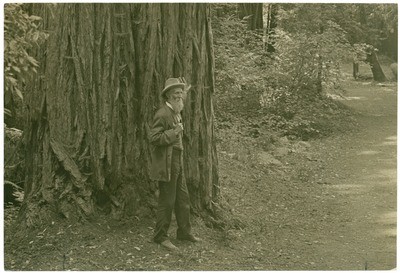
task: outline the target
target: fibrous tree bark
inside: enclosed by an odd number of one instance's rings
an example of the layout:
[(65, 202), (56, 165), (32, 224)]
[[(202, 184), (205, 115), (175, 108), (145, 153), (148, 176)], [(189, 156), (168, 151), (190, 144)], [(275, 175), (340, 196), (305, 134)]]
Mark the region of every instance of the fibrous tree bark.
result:
[(359, 77), (359, 63), (355, 61), (353, 61), (353, 77), (354, 79), (358, 79)]
[(155, 183), (149, 180), (148, 173), (150, 159), (150, 148), (148, 140), (148, 129), (160, 101), (159, 95), (167, 78), (182, 76), (192, 85), (183, 114), (185, 131), (184, 144), (187, 148), (184, 153), (184, 167), (194, 210), (199, 212), (212, 211), (219, 193), (216, 148), (214, 140), (214, 118), (213, 105), (214, 79), (214, 59), (209, 4), (118, 3), (110, 4), (87, 3), (83, 4), (70, 3), (66, 4), (33, 4), (32, 11), (43, 17), (42, 26), (50, 35), (45, 48), (36, 53), (41, 64), (37, 77), (33, 79), (25, 99), (28, 109), (24, 133), (26, 149), (26, 172), (25, 195), (21, 216), (28, 226), (38, 224), (59, 215), (69, 219), (87, 218), (99, 211), (108, 212), (117, 217), (148, 212), (154, 202)]
[(263, 3), (238, 3), (238, 13), (239, 19), (247, 18), (248, 25), (248, 29), (251, 30), (262, 29), (263, 27)]
[(271, 36), (275, 34), (275, 29), (277, 26), (277, 22), (278, 4), (264, 4), (264, 47), (266, 51), (271, 53), (275, 52), (274, 42), (270, 39)]
[(382, 82), (387, 81), (387, 79), (382, 69), (376, 53), (374, 47), (370, 46), (367, 50), (366, 60), (369, 64), (373, 75), (373, 79), (378, 82)]

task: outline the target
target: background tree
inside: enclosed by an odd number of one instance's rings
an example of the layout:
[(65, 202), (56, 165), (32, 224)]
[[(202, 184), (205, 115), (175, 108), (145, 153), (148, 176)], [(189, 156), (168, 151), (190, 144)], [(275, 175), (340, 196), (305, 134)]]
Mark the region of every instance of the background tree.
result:
[(398, 56), (398, 5), (380, 5), (379, 7), (383, 10), (381, 14), (383, 19), (383, 30), (381, 38), (381, 52), (389, 56), (392, 60), (397, 62)]
[(376, 51), (378, 50), (371, 46), (368, 46), (367, 48), (366, 55), (366, 59), (365, 59), (369, 64), (373, 75), (373, 79), (378, 82), (382, 82), (387, 81), (387, 79), (384, 73), (378, 58)]
[(345, 5), (335, 5), (334, 21), (342, 27), (347, 33), (346, 37), (357, 53), (355, 57), (354, 64), (353, 74), (357, 79), (358, 73), (358, 62), (367, 62), (370, 66), (375, 81), (385, 81), (386, 77), (383, 72), (379, 62), (377, 53), (385, 54), (387, 57), (392, 59), (392, 62), (397, 62), (397, 5), (391, 4), (347, 4)]
[(371, 37), (366, 39), (365, 43), (369, 44), (375, 47), (383, 54), (395, 61), (397, 60), (397, 54), (398, 46), (397, 40), (398, 8), (397, 4), (380, 4), (364, 5), (358, 4), (357, 7), (359, 8), (364, 7), (365, 11), (365, 17), (366, 17), (362, 23), (367, 29), (367, 35), (365, 36)]
[[(378, 4), (374, 5), (368, 5), (365, 7), (366, 11), (365, 19), (364, 23), (368, 29), (368, 33), (371, 33), (370, 42), (367, 42), (368, 45), (366, 53), (366, 62), (370, 65), (374, 80), (380, 82), (386, 81), (387, 79), (382, 69), (377, 53), (379, 51), (386, 54), (389, 57), (394, 58), (393, 62), (397, 62), (397, 6), (396, 4), (391, 5)], [(358, 5), (359, 8), (362, 5)], [(395, 33), (396, 37), (393, 37)]]
[(218, 197), (218, 183), (217, 160), (214, 136), (213, 94), (214, 90), (214, 61), (209, 4), (30, 4), (30, 11), (43, 17), (43, 28), (51, 34), (45, 47), (36, 53), (41, 63), (39, 74), (30, 85), (26, 98), (28, 109), (24, 137), (26, 148), (26, 162), (25, 197), (21, 212), (26, 224), (30, 226), (60, 215), (68, 219), (87, 218), (99, 211), (104, 211), (118, 217), (146, 212), (154, 206), (153, 201), (156, 184), (148, 180), (148, 169), (150, 158), (150, 148), (147, 137), (152, 118), (160, 102), (159, 93), (168, 77), (184, 76), (192, 85), (183, 115), (185, 128), (184, 145), (189, 148), (184, 151), (184, 167), (194, 210), (199, 213), (212, 212)]
[(263, 3), (238, 3), (238, 13), (239, 19), (243, 19), (245, 18), (247, 19), (248, 27), (249, 30), (262, 29), (263, 27)]
[(275, 29), (277, 26), (277, 20), (278, 4), (264, 4), (263, 9), (264, 7), (264, 45), (266, 48), (267, 52), (271, 53), (275, 52), (274, 43), (272, 39), (269, 38), (274, 35), (275, 35)]

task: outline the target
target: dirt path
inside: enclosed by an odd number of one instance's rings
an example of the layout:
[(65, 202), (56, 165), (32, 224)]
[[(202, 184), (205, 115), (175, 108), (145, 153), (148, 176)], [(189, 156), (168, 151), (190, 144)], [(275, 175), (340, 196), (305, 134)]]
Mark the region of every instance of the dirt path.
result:
[(235, 237), (234, 249), (225, 251), (225, 255), (231, 251), (236, 258), (226, 268), (244, 269), (285, 270), (384, 270), (396, 268), (396, 191), (397, 99), (397, 86), (381, 86), (349, 80), (345, 87), (348, 91), (344, 103), (356, 111), (356, 119), (359, 125), (357, 130), (337, 134), (329, 138), (310, 141), (308, 150), (298, 154), (290, 153), (286, 156), (278, 157), (283, 165), (261, 170), (266, 174), (258, 173), (256, 167), (249, 170), (243, 169), (242, 165), (221, 160), (221, 173), (228, 175), (225, 189), (239, 188), (239, 192), (230, 196), (237, 214), (245, 215), (247, 227)]
[(397, 177), (396, 173), (397, 117), (397, 86), (387, 87), (367, 85), (359, 86), (354, 84), (347, 87), (348, 93), (345, 103), (357, 111), (361, 130), (360, 131), (340, 140), (336, 138), (320, 143), (320, 148), (328, 153), (334, 153), (332, 157), (328, 156), (324, 173), (335, 174), (322, 180), (326, 191), (330, 192), (334, 197), (326, 208), (333, 214), (332, 219), (338, 220), (327, 226), (324, 234), (320, 234), (319, 243), (315, 247), (315, 252), (320, 254), (320, 269), (351, 270), (369, 269), (374, 270), (384, 270), (396, 268), (396, 215)]

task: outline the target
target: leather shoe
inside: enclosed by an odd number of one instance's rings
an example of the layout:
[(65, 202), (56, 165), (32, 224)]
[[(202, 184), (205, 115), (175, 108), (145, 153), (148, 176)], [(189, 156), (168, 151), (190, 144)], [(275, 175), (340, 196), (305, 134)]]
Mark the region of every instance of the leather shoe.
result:
[(173, 251), (177, 251), (178, 250), (178, 246), (177, 248), (174, 244), (172, 244), (170, 240), (166, 240), (160, 243), (161, 245), (169, 250)]
[(186, 235), (188, 236), (181, 237), (177, 237), (178, 240), (184, 240), (192, 242), (200, 242), (201, 240), (201, 239), (193, 235)]

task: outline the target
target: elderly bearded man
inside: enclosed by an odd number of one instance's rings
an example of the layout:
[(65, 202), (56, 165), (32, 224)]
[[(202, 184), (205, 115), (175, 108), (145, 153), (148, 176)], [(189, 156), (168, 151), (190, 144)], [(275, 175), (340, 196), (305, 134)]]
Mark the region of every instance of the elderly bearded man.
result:
[(177, 239), (197, 242), (201, 240), (191, 233), (190, 214), (190, 201), (187, 186), (183, 176), (182, 161), (183, 141), (182, 143), (183, 130), (183, 126), (180, 114), (183, 108), (186, 94), (189, 88), (186, 83), (177, 78), (171, 78), (166, 81), (165, 86), (161, 93), (162, 105), (155, 115), (150, 132), (150, 142), (152, 146), (151, 150), (152, 160), (150, 174), (150, 179), (158, 181), (159, 191), (159, 196), (157, 214), (157, 219), (154, 237), (154, 241), (171, 250), (179, 249), (169, 240), (168, 235), (173, 210), (174, 209), (178, 227), (177, 232)]

